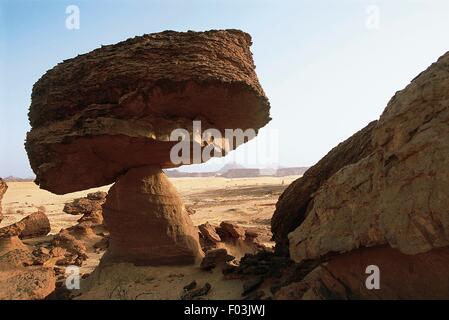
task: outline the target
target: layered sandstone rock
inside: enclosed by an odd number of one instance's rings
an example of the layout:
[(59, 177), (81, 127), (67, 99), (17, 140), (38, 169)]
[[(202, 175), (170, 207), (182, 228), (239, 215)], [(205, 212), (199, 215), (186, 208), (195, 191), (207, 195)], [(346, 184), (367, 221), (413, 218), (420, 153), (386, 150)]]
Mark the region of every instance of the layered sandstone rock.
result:
[[(360, 145), (364, 150), (350, 152), (357, 155), (350, 162), (325, 177), (311, 195), (307, 188), (299, 186), (300, 182), (308, 183), (307, 179), (300, 180), (286, 191), (277, 206), (277, 217), (273, 218), (277, 239), (281, 245), (286, 242), (285, 233), (279, 232), (300, 225), (288, 235), (290, 257), (300, 265), (308, 261), (327, 260), (303, 279), (281, 289), (277, 294), (277, 298), (314, 299), (445, 298), (449, 298), (449, 283), (447, 279), (449, 254), (449, 164), (449, 52), (418, 76), (404, 89), (395, 94), (377, 123), (364, 130), (367, 136)], [(380, 268), (380, 290), (368, 290), (365, 283), (367, 277), (366, 268), (372, 264)], [(356, 141), (356, 135), (332, 151), (335, 155), (347, 153), (342, 147)], [(290, 217), (285, 221), (276, 221), (283, 216)], [(310, 198), (305, 208), (304, 196)]]
[(315, 194), (312, 205), (303, 223), (289, 235), (291, 257), (297, 261), (317, 258), (331, 252), (345, 252), (361, 247), (388, 244), (406, 254), (415, 254), (429, 251), (434, 248), (449, 246), (449, 213), (447, 209), (449, 201), (449, 123), (449, 52), (416, 78), (403, 90), (398, 92), (391, 100), (372, 132), (372, 140), (373, 150), (370, 155), (353, 164), (343, 168), (327, 180)]
[(251, 128), (258, 130), (269, 121), (269, 103), (258, 81), (250, 49), (251, 36), (236, 29), (202, 32), (188, 32), (184, 33), (169, 31), (132, 38), (114, 45), (109, 45), (65, 61), (50, 70), (34, 85), (29, 116), (32, 129), (27, 136), (26, 147), (32, 167), (37, 177), (36, 181), (42, 188), (58, 194), (71, 192), (112, 183), (129, 168), (145, 165), (168, 167), (175, 166), (170, 160), (170, 149), (175, 143), (168, 141), (172, 130), (183, 127), (192, 135), (192, 120), (201, 120), (202, 130), (213, 128), (220, 130), (238, 128), (245, 130)]
[(181, 199), (175, 189), (160, 169), (155, 167), (142, 167), (130, 170), (115, 183), (108, 193), (107, 200), (104, 206), (104, 217), (106, 226), (111, 235), (108, 251), (104, 261), (129, 261), (138, 264), (152, 265), (163, 264), (185, 264), (194, 263), (201, 255), (197, 231), (183, 207)]
[(2, 206), (1, 201), (3, 197), (4, 193), (5, 194), (8, 187), (6, 183), (0, 178), (0, 222), (1, 222), (3, 217), (2, 210)]
[[(254, 134), (269, 121), (269, 102), (258, 82), (250, 50), (251, 36), (238, 30), (178, 33), (170, 31), (133, 38), (114, 45), (106, 46), (61, 63), (46, 73), (33, 87), (29, 117), (32, 128), (27, 136), (26, 149), (40, 188), (59, 194), (115, 183), (111, 189), (103, 206), (105, 223), (110, 232), (109, 248), (102, 262), (126, 261), (138, 264), (176, 264), (193, 263), (202, 255), (197, 230), (193, 226), (177, 194), (160, 169), (179, 165), (170, 159), (172, 148), (178, 141), (169, 141), (173, 129), (181, 129), (189, 154), (180, 155), (185, 159), (204, 161), (196, 151), (210, 151), (207, 156), (221, 156), (246, 141), (225, 135), (227, 129), (254, 129)], [(98, 212), (87, 198), (66, 207), (67, 213), (80, 213), (84, 210)], [(86, 221), (80, 221), (80, 226), (70, 231), (93, 235)], [(203, 136), (197, 130), (216, 129), (211, 136)], [(201, 128), (195, 128), (193, 120), (201, 120)]]
[(333, 175), (342, 168), (346, 166), (357, 162), (368, 155), (372, 152), (372, 131), (378, 121), (374, 121), (333, 149), (322, 159), (318, 163), (307, 170), (302, 177), (293, 182), (283, 193), (276, 204), (276, 208), (271, 221), (271, 228), (273, 235), (273, 239), (276, 243), (276, 253), (284, 255), (288, 255), (288, 234), (297, 228), (304, 220), (308, 212), (309, 206), (313, 206), (314, 193)]

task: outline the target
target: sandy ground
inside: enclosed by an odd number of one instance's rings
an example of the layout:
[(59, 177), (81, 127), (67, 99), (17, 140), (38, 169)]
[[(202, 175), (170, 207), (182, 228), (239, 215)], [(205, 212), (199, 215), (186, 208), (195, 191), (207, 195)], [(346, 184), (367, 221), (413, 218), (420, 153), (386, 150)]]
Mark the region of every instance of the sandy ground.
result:
[[(267, 226), (274, 211), (275, 203), (282, 192), (297, 176), (287, 177), (235, 178), (231, 179), (211, 177), (199, 178), (171, 178), (172, 183), (174, 184), (184, 200), (185, 204), (196, 211), (191, 217), (194, 224), (198, 225), (207, 221), (217, 224), (225, 220), (231, 220), (246, 226)], [(40, 209), (44, 209), (50, 220), (52, 229), (50, 233), (57, 233), (61, 229), (73, 225), (79, 217), (66, 214), (62, 211), (65, 203), (69, 202), (76, 198), (83, 197), (88, 193), (99, 190), (107, 192), (110, 186), (106, 186), (63, 195), (56, 195), (44, 190), (39, 189), (33, 182), (9, 182), (7, 191), (2, 202), (3, 206), (4, 218), (0, 226), (5, 226), (15, 222)]]
[[(270, 247), (270, 221), (279, 195), (297, 176), (281, 177), (236, 178), (232, 179), (210, 177), (200, 178), (170, 178), (181, 195), (186, 206), (196, 211), (190, 216), (195, 226), (207, 222), (218, 225), (221, 221), (229, 220), (250, 228), (257, 228), (266, 245)], [(219, 269), (209, 272), (202, 271), (198, 266), (162, 267), (138, 267), (131, 264), (117, 264), (112, 266), (97, 268), (102, 254), (90, 253), (81, 270), (81, 274), (91, 274), (82, 283), (82, 290), (73, 294), (78, 299), (179, 299), (183, 287), (195, 279), (200, 287), (208, 281), (213, 287), (206, 299), (241, 299), (242, 280), (225, 280)], [(0, 226), (8, 225), (39, 209), (44, 209), (48, 216), (51, 224), (51, 233), (58, 233), (61, 229), (73, 226), (80, 217), (67, 214), (62, 211), (65, 203), (97, 190), (108, 191), (109, 186), (59, 196), (40, 189), (32, 182), (10, 182), (8, 190), (3, 199), (4, 218)], [(24, 243), (45, 241), (46, 237), (28, 240)], [(238, 250), (227, 249), (234, 255), (239, 258)]]

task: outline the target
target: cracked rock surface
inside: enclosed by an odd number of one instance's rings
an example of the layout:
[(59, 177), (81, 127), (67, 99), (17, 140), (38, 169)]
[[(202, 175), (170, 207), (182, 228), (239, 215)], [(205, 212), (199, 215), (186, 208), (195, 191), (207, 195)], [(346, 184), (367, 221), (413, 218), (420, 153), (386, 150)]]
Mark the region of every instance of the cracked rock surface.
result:
[(343, 167), (323, 183), (313, 196), (313, 202), (309, 207), (305, 219), (289, 236), (291, 258), (297, 262), (321, 257), (331, 253), (347, 252), (358, 248), (387, 244), (405, 254), (411, 255), (427, 252), (433, 249), (449, 246), (449, 156), (449, 52), (418, 76), (404, 89), (396, 93), (389, 103), (372, 131), (372, 152), (355, 163)]
[(135, 37), (113, 45), (103, 46), (91, 52), (64, 61), (45, 73), (33, 87), (29, 117), (32, 130), (27, 134), (26, 148), (32, 167), (37, 177), (36, 181), (42, 188), (57, 194), (63, 194), (112, 183), (128, 169), (139, 166), (156, 165), (165, 168), (177, 166), (170, 161), (170, 151), (175, 142), (169, 141), (171, 131), (180, 128), (192, 135), (192, 120), (201, 120), (202, 131), (212, 127), (219, 130), (239, 128), (243, 130), (250, 128), (257, 130), (269, 122), (269, 103), (258, 81), (250, 49), (251, 43), (250, 35), (238, 30), (212, 30), (205, 32), (180, 32), (168, 31)]

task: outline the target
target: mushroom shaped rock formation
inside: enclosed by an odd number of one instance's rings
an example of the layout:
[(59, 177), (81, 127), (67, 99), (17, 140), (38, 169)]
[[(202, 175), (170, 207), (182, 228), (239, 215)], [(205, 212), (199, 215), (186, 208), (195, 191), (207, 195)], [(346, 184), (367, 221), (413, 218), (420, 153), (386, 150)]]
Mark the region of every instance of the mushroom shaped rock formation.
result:
[(197, 229), (193, 225), (187, 213), (177, 192), (160, 168), (149, 166), (131, 169), (112, 186), (108, 194), (106, 203), (103, 208), (106, 225), (111, 235), (108, 251), (105, 257), (104, 261), (132, 261), (137, 264), (151, 265), (164, 264), (187, 264), (194, 263), (196, 259), (200, 257), (200, 248)]
[[(232, 150), (245, 141), (226, 136), (226, 129), (253, 129), (255, 133), (269, 122), (269, 103), (258, 81), (250, 49), (251, 36), (238, 30), (215, 30), (204, 32), (177, 32), (169, 31), (132, 38), (114, 45), (104, 46), (91, 52), (63, 62), (47, 72), (33, 87), (29, 117), (32, 130), (27, 134), (26, 148), (31, 166), (36, 174), (36, 182), (42, 188), (57, 194), (62, 194), (104, 185), (116, 182), (109, 192), (104, 207), (105, 224), (110, 231), (110, 246), (102, 261), (126, 261), (138, 264), (175, 264), (194, 263), (202, 254), (198, 239), (198, 232), (193, 226), (178, 195), (160, 169), (179, 166), (171, 160), (170, 153), (177, 142), (170, 137), (174, 129), (182, 129), (190, 151), (197, 150), (195, 144), (202, 150), (208, 146), (219, 147), (221, 152), (209, 155), (220, 156)], [(204, 139), (194, 128), (194, 120), (201, 120), (201, 130), (216, 129), (213, 138)], [(204, 161), (190, 152), (190, 159)], [(222, 135), (215, 140), (217, 131)]]
[[(33, 88), (29, 117), (32, 128), (27, 137), (26, 148), (32, 168), (36, 174), (36, 181), (42, 188), (57, 194), (69, 193), (112, 183), (128, 169), (139, 166), (152, 165), (168, 168), (179, 166), (170, 160), (170, 150), (176, 142), (169, 140), (173, 129), (185, 129), (194, 141), (193, 120), (201, 120), (201, 130), (216, 129), (224, 135), (226, 129), (259, 129), (269, 122), (269, 103), (258, 81), (250, 49), (251, 36), (239, 30), (214, 30), (205, 32), (178, 32), (168, 31), (132, 38), (114, 45), (103, 46), (93, 51), (62, 62), (42, 76)], [(219, 138), (214, 144), (220, 144)]]

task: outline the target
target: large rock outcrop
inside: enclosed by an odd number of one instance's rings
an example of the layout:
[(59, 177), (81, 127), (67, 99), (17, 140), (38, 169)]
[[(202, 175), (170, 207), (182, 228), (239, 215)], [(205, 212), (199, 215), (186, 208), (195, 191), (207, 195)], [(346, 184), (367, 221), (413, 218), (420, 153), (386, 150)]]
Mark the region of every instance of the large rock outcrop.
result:
[[(176, 32), (170, 31), (137, 37), (109, 46), (104, 46), (91, 52), (63, 62), (47, 72), (33, 87), (29, 117), (32, 128), (27, 136), (26, 147), (31, 166), (36, 174), (36, 182), (42, 188), (58, 194), (71, 192), (116, 182), (109, 192), (104, 205), (104, 221), (110, 232), (110, 245), (102, 262), (125, 261), (140, 264), (186, 264), (195, 262), (202, 254), (198, 237), (179, 197), (160, 169), (181, 165), (171, 158), (172, 147), (179, 141), (170, 141), (173, 130), (178, 130), (187, 146), (182, 151), (188, 153), (180, 156), (197, 162), (206, 160), (194, 151), (209, 151), (208, 156), (222, 156), (253, 137), (269, 120), (269, 103), (258, 81), (250, 50), (251, 36), (235, 29), (203, 32)], [(227, 135), (227, 129), (254, 130), (253, 135), (239, 138)], [(201, 128), (194, 127), (194, 120), (201, 121)], [(216, 129), (209, 136), (203, 133), (208, 129)]]
[(269, 103), (258, 81), (250, 49), (251, 36), (235, 29), (203, 32), (177, 32), (169, 31), (132, 38), (114, 45), (103, 46), (89, 53), (66, 60), (47, 72), (34, 86), (29, 116), (32, 129), (27, 136), (26, 147), (31, 165), (37, 177), (36, 181), (42, 188), (57, 194), (72, 192), (112, 183), (129, 168), (146, 165), (156, 165), (167, 168), (175, 166), (170, 160), (170, 150), (175, 143), (168, 140), (173, 129), (183, 128), (192, 133), (192, 120), (201, 120), (202, 130), (213, 128), (220, 130), (238, 128), (245, 130), (249, 128), (258, 129), (269, 121)]
[(2, 206), (1, 202), (4, 195), (5, 194), (8, 187), (6, 183), (0, 178), (0, 222), (1, 222), (3, 217), (2, 210)]
[(271, 221), (271, 228), (273, 235), (273, 239), (276, 243), (276, 253), (283, 255), (288, 255), (288, 234), (298, 227), (304, 220), (308, 211), (309, 205), (313, 204), (314, 193), (334, 174), (342, 168), (346, 166), (357, 162), (371, 153), (373, 149), (371, 144), (372, 138), (372, 131), (378, 121), (374, 121), (333, 149), (322, 159), (318, 163), (307, 170), (302, 177), (296, 180), (291, 184), (287, 188), (282, 194), (276, 204), (276, 208)]
[(434, 248), (449, 246), (449, 156), (449, 54), (446, 54), (392, 98), (372, 132), (373, 152), (356, 163), (343, 168), (327, 180), (315, 194), (313, 204), (303, 223), (289, 235), (291, 257), (297, 261), (317, 258), (331, 252), (345, 252), (361, 247), (388, 244), (406, 254), (422, 253)]
[[(278, 298), (292, 297), (304, 299), (345, 298), (449, 298), (449, 284), (447, 280), (449, 257), (449, 52), (418, 76), (404, 89), (396, 93), (377, 122), (370, 130), (370, 143), (366, 148), (364, 156), (344, 166), (324, 180), (313, 194), (306, 210), (294, 206), (294, 190), (303, 190), (297, 186), (288, 189), (278, 205), (278, 209), (288, 210), (277, 214), (290, 215), (299, 212), (298, 220), (303, 220), (288, 236), (290, 257), (298, 263), (314, 260), (327, 260), (301, 281), (290, 285), (279, 292)], [(370, 265), (376, 265), (380, 268), (381, 290), (367, 290), (364, 281), (367, 276), (364, 269)], [(338, 146), (334, 152), (344, 152)], [(304, 194), (295, 194), (301, 200)]]

